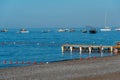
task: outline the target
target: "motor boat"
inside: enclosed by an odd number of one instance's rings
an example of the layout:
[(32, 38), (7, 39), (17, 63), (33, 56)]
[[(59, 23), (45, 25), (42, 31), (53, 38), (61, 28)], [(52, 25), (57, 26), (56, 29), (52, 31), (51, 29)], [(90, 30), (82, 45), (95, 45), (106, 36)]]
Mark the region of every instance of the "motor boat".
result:
[(90, 29), (89, 32), (90, 34), (94, 34), (97, 33), (96, 29)]
[(114, 30), (119, 31), (120, 31), (120, 28), (117, 28)]
[(66, 32), (66, 29), (59, 29), (56, 31), (61, 32)]
[(71, 29), (73, 28), (69, 29), (68, 28), (68, 32), (75, 32), (75, 29)]
[(82, 33), (87, 33), (87, 31), (88, 30), (84, 29), (83, 28)]
[(6, 29), (2, 29), (0, 32), (8, 32), (8, 30)]
[(97, 31), (96, 28), (91, 26), (87, 26), (89, 29), (88, 30), (90, 34), (94, 34), (98, 32)]
[(22, 30), (21, 28), (19, 33), (29, 33), (29, 31), (23, 28)]

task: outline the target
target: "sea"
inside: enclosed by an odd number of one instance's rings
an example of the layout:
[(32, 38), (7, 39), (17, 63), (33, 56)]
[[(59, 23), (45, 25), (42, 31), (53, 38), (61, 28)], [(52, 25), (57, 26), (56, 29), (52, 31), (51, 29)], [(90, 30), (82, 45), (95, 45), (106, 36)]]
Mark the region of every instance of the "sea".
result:
[[(0, 32), (0, 68), (12, 67), (19, 66), (24, 66), (31, 65), (35, 62), (39, 64), (42, 63), (46, 63), (57, 62), (67, 60), (77, 59), (91, 57), (97, 56), (96, 57), (114, 56), (114, 54), (112, 53), (91, 53), (92, 54), (86, 53), (80, 54), (79, 52), (75, 52), (71, 53), (72, 52), (66, 52), (62, 53), (61, 48), (62, 45), (65, 44), (73, 44), (92, 45), (116, 45), (116, 42), (120, 41), (120, 32), (118, 31), (113, 30), (108, 32), (102, 32), (98, 29), (96, 34), (84, 33), (81, 32), (81, 28), (74, 28), (75, 30), (75, 32), (57, 32), (58, 28), (27, 28), (28, 31), (29, 29), (29, 33), (18, 33), (19, 29), (9, 29), (9, 31), (7, 32)], [(48, 32), (43, 32), (47, 30), (51, 30)]]

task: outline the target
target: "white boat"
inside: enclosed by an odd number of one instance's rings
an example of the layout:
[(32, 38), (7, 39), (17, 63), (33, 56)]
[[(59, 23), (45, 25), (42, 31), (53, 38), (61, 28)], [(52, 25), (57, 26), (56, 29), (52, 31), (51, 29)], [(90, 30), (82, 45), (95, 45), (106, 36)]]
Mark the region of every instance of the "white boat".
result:
[(29, 33), (29, 31), (25, 29), (20, 29), (20, 32), (18, 33)]
[(114, 30), (119, 31), (120, 31), (120, 28), (117, 28)]
[(75, 32), (75, 29), (71, 29), (73, 28), (69, 29), (68, 28), (68, 32)]
[(100, 31), (111, 31), (111, 28), (110, 27), (107, 27), (100, 29)]
[(66, 32), (66, 29), (59, 29), (56, 31), (61, 32)]
[(4, 29), (0, 31), (1, 32), (8, 32), (8, 30), (6, 29)]
[(107, 13), (105, 16), (105, 24), (104, 22), (105, 26), (105, 27), (99, 30), (102, 31), (111, 31), (111, 28), (107, 26), (106, 27), (107, 21)]
[(84, 29), (80, 31), (83, 33), (87, 33), (87, 31), (88, 30)]

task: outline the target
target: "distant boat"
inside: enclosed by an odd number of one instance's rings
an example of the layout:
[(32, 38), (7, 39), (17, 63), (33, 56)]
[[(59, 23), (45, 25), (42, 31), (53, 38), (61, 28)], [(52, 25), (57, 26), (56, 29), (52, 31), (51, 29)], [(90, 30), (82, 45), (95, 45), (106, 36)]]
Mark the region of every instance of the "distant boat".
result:
[(120, 31), (120, 28), (117, 28), (114, 30), (119, 31)]
[(6, 29), (4, 29), (0, 31), (1, 32), (8, 32), (8, 30)]
[(92, 34), (98, 33), (97, 32), (96, 28), (92, 27), (89, 29), (89, 33)]
[(100, 31), (111, 31), (111, 28), (110, 27), (107, 27), (100, 29)]
[(97, 33), (96, 29), (93, 29), (89, 30), (89, 33), (93, 34)]
[(88, 30), (84, 29), (83, 28), (82, 33), (87, 33), (87, 31)]
[(105, 18), (105, 24), (104, 22), (105, 26), (105, 27), (99, 30), (102, 31), (111, 31), (111, 28), (106, 26), (107, 21), (106, 23), (107, 15), (106, 13)]
[(75, 32), (75, 29), (68, 29), (68, 32)]
[(45, 33), (51, 32), (51, 30), (43, 30), (40, 32)]
[(56, 31), (61, 32), (66, 32), (66, 29), (59, 29)]
[(22, 30), (21, 28), (19, 33), (29, 33), (29, 31), (23, 28)]
[(88, 29), (88, 31), (90, 34), (94, 34), (98, 32), (97, 31), (96, 28), (89, 25), (87, 25), (86, 28), (88, 28), (86, 31), (86, 29), (85, 28), (84, 33), (87, 32)]

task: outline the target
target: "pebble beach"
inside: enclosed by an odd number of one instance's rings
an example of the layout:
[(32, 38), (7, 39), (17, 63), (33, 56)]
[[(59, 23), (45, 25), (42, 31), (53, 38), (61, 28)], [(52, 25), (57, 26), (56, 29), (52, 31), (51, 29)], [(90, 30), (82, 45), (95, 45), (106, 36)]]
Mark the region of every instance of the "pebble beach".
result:
[(44, 64), (40, 64), (28, 66), (21, 67), (1, 68), (0, 71), (0, 80), (114, 80), (119, 80), (120, 78), (120, 55), (116, 55), (116, 56), (105, 57), (97, 58), (84, 59), (80, 59), (64, 61), (49, 63)]

